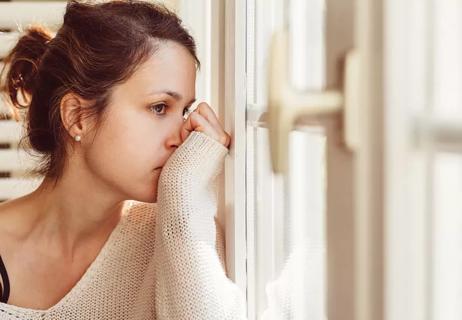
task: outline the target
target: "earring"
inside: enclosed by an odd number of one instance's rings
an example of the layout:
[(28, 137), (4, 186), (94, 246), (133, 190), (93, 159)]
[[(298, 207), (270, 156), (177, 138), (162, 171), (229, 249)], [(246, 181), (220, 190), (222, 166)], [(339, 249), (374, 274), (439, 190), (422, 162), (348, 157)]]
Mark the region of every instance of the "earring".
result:
[(79, 142), (81, 140), (81, 136), (80, 135), (76, 135), (74, 138), (75, 141)]

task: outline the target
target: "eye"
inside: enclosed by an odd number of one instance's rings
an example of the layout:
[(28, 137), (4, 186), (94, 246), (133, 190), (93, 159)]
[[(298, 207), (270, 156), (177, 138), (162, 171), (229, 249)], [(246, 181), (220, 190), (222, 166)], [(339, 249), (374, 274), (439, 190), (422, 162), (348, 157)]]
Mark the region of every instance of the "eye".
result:
[(166, 110), (168, 106), (164, 103), (163, 103), (155, 105), (151, 106), (150, 105), (150, 109), (154, 111), (156, 114), (160, 115), (164, 115)]

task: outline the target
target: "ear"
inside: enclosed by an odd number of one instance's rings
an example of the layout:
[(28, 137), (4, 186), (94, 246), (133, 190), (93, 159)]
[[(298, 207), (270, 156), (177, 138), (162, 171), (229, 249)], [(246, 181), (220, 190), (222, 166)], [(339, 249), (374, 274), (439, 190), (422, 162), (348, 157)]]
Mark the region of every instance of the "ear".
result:
[(60, 106), (60, 112), (61, 120), (65, 128), (71, 137), (73, 138), (77, 135), (81, 135), (82, 139), (85, 134), (86, 128), (80, 116), (81, 110), (89, 106), (90, 102), (82, 98), (78, 95), (74, 93), (68, 93), (61, 99)]

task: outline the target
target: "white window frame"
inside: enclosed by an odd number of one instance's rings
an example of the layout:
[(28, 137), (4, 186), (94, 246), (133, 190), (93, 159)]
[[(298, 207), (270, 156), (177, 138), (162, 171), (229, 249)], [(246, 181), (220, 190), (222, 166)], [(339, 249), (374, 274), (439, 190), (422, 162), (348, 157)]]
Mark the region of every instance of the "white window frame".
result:
[(242, 292), (247, 293), (247, 282), (246, 261), (247, 255), (246, 230), (246, 183), (245, 179), (246, 163), (246, 73), (245, 65), (246, 57), (246, 24), (241, 22), (246, 20), (246, 0), (235, 0), (233, 1), (224, 1), (224, 50), (224, 96), (224, 119), (225, 129), (232, 135), (232, 145), (230, 149), (230, 155), (225, 165), (225, 174), (224, 205), (226, 209), (226, 238), (228, 274), (240, 288)]

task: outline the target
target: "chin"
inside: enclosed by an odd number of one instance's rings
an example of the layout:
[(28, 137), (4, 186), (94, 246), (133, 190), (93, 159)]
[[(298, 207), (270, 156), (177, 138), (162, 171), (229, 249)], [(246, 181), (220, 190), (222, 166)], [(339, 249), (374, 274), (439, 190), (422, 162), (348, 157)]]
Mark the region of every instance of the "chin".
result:
[(140, 196), (136, 199), (135, 200), (148, 203), (156, 203), (157, 201), (157, 192), (153, 193), (146, 194), (142, 196)]
[(150, 185), (145, 185), (141, 188), (135, 188), (131, 189), (131, 192), (127, 195), (130, 199), (142, 202), (151, 203), (156, 203), (157, 201), (157, 189), (156, 185), (148, 184)]

